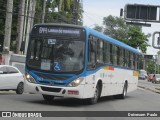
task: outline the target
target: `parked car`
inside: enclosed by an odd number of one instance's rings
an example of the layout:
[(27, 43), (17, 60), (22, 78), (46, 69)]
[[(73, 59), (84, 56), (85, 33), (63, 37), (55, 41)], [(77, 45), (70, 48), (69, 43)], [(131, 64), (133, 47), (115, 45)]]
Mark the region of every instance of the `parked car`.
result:
[(138, 79), (139, 80), (146, 80), (146, 76), (143, 74), (139, 74)]
[(141, 76), (145, 76), (145, 79), (149, 78), (148, 77), (147, 72), (145, 70), (141, 69), (140, 71), (139, 69), (139, 73)]
[(148, 76), (148, 80), (149, 82), (152, 81), (153, 77), (154, 74), (149, 74)]
[(12, 90), (16, 91), (17, 94), (22, 94), (24, 89), (24, 78), (22, 73), (15, 67), (8, 65), (0, 65), (0, 90)]
[(154, 74), (153, 76), (152, 83), (160, 83), (160, 74)]

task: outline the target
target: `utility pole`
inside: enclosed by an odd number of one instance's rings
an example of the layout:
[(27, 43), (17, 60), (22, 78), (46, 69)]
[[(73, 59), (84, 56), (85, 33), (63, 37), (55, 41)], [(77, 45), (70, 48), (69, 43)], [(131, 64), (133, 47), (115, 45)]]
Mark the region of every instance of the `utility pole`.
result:
[(79, 4), (80, 0), (74, 0), (73, 14), (72, 23), (76, 25), (78, 24), (78, 12)]
[(18, 35), (17, 33), (16, 44), (16, 53), (18, 53), (19, 54), (21, 46), (22, 40), (23, 35), (22, 37), (23, 31), (23, 29), (24, 25), (23, 27), (24, 21), (24, 12), (25, 4), (25, 0), (20, 0), (19, 9), (18, 16), (17, 31)]
[(12, 19), (13, 4), (13, 0), (7, 0), (7, 5), (6, 14), (5, 29), (5, 34), (3, 47), (3, 51), (9, 52), (10, 50), (10, 45), (11, 33)]
[(25, 52), (24, 52), (26, 56), (27, 51), (29, 38), (29, 35), (31, 28), (30, 24), (31, 26), (31, 14), (33, 10), (33, 5), (32, 7), (33, 1), (34, 0), (30, 0), (29, 3), (28, 17), (27, 26), (26, 34), (25, 47)]
[(35, 13), (36, 3), (37, 3), (36, 0), (33, 0), (32, 2), (32, 6), (31, 19), (30, 27), (32, 28), (33, 26)]
[(59, 0), (59, 6), (58, 6), (59, 8), (58, 12), (61, 12), (62, 8), (62, 6), (63, 0)]
[[(26, 35), (27, 21), (27, 16), (28, 8), (29, 0), (26, 0), (25, 11), (24, 21), (23, 30), (23, 37), (22, 37), (24, 44), (26, 40)], [(24, 49), (25, 49), (25, 48), (24, 47)]]
[(46, 6), (46, 0), (43, 0), (43, 8), (42, 19), (42, 23), (44, 23), (45, 14)]

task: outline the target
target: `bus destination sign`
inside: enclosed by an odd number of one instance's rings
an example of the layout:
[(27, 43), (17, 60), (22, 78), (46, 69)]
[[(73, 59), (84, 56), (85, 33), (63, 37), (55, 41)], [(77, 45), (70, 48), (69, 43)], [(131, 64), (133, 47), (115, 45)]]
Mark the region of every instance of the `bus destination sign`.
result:
[(76, 36), (80, 36), (80, 29), (68, 28), (56, 27), (52, 28), (54, 27), (34, 27), (32, 31), (32, 33), (42, 35), (67, 35)]

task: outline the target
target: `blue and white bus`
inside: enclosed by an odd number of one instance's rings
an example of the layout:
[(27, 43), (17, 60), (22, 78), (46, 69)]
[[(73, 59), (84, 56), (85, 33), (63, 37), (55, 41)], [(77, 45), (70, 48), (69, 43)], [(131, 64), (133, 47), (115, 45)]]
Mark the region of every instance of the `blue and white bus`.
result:
[(93, 104), (97, 102), (100, 97), (113, 95), (117, 95), (122, 98), (125, 98), (126, 94), (136, 89), (138, 81), (138, 73), (137, 69), (138, 63), (138, 56), (141, 54), (138, 50), (110, 37), (96, 31), (87, 27), (77, 26), (72, 25), (54, 24), (38, 24), (33, 27), (31, 32), (29, 41), (27, 54), (26, 59), (26, 72), (25, 91), (30, 93), (34, 93), (41, 94), (45, 100), (50, 101), (56, 96), (69, 97), (83, 99), (87, 99), (89, 104)]

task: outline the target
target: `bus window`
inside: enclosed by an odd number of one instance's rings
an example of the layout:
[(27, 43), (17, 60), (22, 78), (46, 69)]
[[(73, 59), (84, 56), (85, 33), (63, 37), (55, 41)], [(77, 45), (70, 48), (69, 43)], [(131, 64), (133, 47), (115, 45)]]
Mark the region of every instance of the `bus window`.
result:
[(95, 68), (96, 62), (96, 40), (92, 40), (94, 39), (90, 37), (89, 40), (88, 44), (89, 42), (88, 46), (89, 50), (88, 51), (88, 69), (87, 67), (88, 70), (93, 69)]
[(117, 65), (117, 46), (114, 46), (113, 44), (112, 51), (113, 63), (113, 65)]
[(110, 63), (110, 44), (108, 42), (104, 42), (104, 49), (103, 53), (104, 59), (104, 63)]
[(130, 65), (131, 63), (131, 68), (134, 69), (133, 62), (133, 53), (130, 53), (130, 63), (131, 61)]
[(137, 70), (138, 66), (138, 55), (134, 54), (133, 55), (133, 65), (135, 70)]
[(110, 46), (110, 52), (109, 50), (110, 54), (110, 63), (113, 64), (113, 53), (112, 48), (112, 44), (108, 45)]
[(97, 40), (97, 62), (100, 63), (104, 63), (103, 60), (103, 41), (101, 40)]
[(124, 58), (122, 57), (124, 57), (123, 53), (124, 55), (124, 51), (121, 47), (119, 50), (120, 51), (119, 55), (120, 53), (119, 58), (120, 61), (119, 64), (122, 68), (124, 64)]
[(129, 59), (129, 53), (126, 49), (125, 52), (125, 67), (128, 68), (128, 64), (129, 60), (128, 57)]
[(120, 65), (120, 54), (121, 50), (120, 52), (120, 47), (117, 47), (117, 65)]

